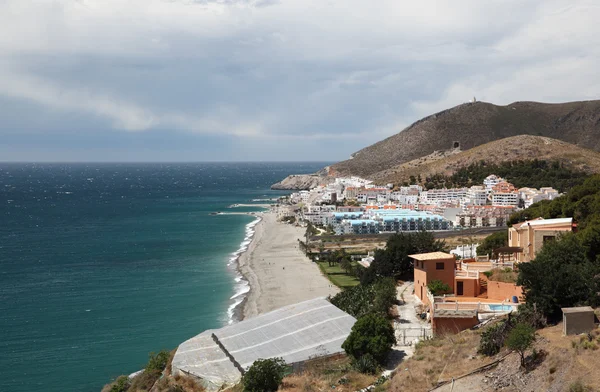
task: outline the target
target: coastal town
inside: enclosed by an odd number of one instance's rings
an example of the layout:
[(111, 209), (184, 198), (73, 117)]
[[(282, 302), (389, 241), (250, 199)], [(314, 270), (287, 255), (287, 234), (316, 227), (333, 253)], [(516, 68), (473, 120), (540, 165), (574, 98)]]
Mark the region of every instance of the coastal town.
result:
[[(545, 218), (528, 214), (542, 201), (550, 203), (564, 196), (551, 187), (518, 188), (499, 176), (489, 175), (481, 184), (466, 188), (425, 190), (421, 185), (379, 186), (358, 177), (340, 178), (331, 183), (281, 197), (263, 213), (254, 213), (263, 219), (257, 226), (261, 233), (251, 243), (262, 243), (270, 231), (280, 234), (275, 241), (267, 240), (268, 247), (284, 245), (303, 255), (288, 264), (280, 250), (261, 253), (260, 244), (241, 261), (241, 269), (250, 282), (250, 299), (244, 306), (245, 317), (237, 324), (201, 334), (183, 343), (176, 352), (172, 362), (173, 373), (198, 376), (209, 391), (241, 382), (253, 361), (263, 356), (281, 359), (301, 375), (316, 361), (330, 362), (332, 358), (361, 358), (349, 345), (359, 324), (367, 319), (390, 327), (390, 345), (385, 355), (379, 356), (367, 373), (379, 375), (366, 390), (382, 390), (387, 385), (414, 385), (415, 380), (397, 369), (413, 366), (408, 358), (419, 355), (430, 340), (440, 342), (450, 337), (488, 328), (514, 328), (537, 323), (544, 311), (530, 307), (520, 276), (529, 264), (534, 262), (546, 244), (555, 244), (566, 235), (578, 233), (578, 225), (572, 217)], [(570, 306), (561, 306), (557, 311), (564, 315), (561, 339), (580, 334), (597, 333), (595, 309), (573, 301)], [(493, 232), (480, 243), (464, 243), (451, 250), (444, 241), (479, 228), (493, 228)], [(498, 353), (506, 343), (491, 349), (480, 343), (479, 352), (486, 367)], [(450, 375), (435, 384), (440, 391), (456, 383)], [(329, 287), (319, 286), (320, 277), (305, 279), (317, 270), (330, 281)], [(255, 343), (248, 352), (240, 348), (250, 340)], [(264, 295), (264, 291), (281, 293), (277, 299)], [(319, 293), (327, 293), (327, 300), (311, 299)], [(302, 267), (304, 280), (294, 279)], [(513, 224), (515, 214), (526, 218)], [(505, 237), (504, 243), (496, 242), (494, 238)], [(341, 242), (346, 236), (351, 242)], [(442, 234), (445, 240), (436, 240)]]
[(544, 200), (553, 200), (561, 195), (558, 191), (549, 186), (538, 189), (527, 187), (518, 188), (501, 177), (492, 174), (485, 178), (482, 184), (459, 188), (425, 189), (420, 185), (395, 186), (391, 183), (384, 186), (375, 185), (370, 181), (356, 177), (336, 178), (334, 182), (291, 194), (284, 200), (297, 208), (282, 211), (283, 217), (294, 216), (297, 221), (330, 228), (337, 235), (390, 233), (425, 230), (430, 231), (457, 230), (472, 227), (505, 227), (511, 214), (520, 209), (528, 208), (534, 203)]

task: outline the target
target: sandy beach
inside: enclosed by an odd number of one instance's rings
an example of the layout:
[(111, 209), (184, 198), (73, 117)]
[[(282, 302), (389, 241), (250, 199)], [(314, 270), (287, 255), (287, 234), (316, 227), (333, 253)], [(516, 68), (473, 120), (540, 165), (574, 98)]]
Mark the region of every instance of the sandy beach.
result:
[(247, 251), (241, 255), (238, 262), (240, 271), (248, 281), (250, 286), (250, 291), (243, 305), (242, 317), (247, 318), (273, 310), (283, 306), (318, 297), (333, 295), (339, 292), (338, 288), (331, 284), (327, 278), (322, 275), (317, 265), (309, 260), (298, 248), (298, 238), (303, 239), (304, 229), (276, 221), (276, 212), (269, 211), (259, 214), (262, 218), (261, 222), (256, 225), (254, 236)]

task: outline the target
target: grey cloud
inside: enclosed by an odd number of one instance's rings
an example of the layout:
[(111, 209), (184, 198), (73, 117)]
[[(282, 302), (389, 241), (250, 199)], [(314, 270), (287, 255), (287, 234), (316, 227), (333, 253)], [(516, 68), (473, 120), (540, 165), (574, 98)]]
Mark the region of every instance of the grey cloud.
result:
[[(463, 102), (473, 96), (500, 104), (523, 99), (556, 101), (593, 98), (600, 84), (594, 69), (600, 58), (600, 34), (594, 22), (600, 15), (600, 9), (591, 1), (479, 1), (435, 2), (289, 0), (285, 2), (238, 0), (209, 1), (115, 0), (83, 0), (80, 7), (64, 0), (33, 8), (25, 2), (10, 0), (0, 4), (0, 96), (14, 105), (37, 105), (42, 122), (11, 117), (10, 128), (70, 129), (93, 121), (95, 129), (106, 127), (117, 140), (119, 133), (136, 131), (139, 138), (152, 131), (198, 134), (198, 143), (209, 140), (207, 135), (228, 139), (232, 134), (255, 144), (255, 151), (291, 144), (290, 151), (299, 147), (324, 154), (336, 147), (337, 159), (399, 130), (420, 117)], [(0, 134), (8, 126), (0, 121)]]

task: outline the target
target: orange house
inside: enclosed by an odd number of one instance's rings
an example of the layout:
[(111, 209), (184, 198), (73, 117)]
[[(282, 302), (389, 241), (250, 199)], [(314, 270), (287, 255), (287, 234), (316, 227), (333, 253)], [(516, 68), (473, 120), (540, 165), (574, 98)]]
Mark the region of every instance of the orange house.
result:
[(427, 297), (427, 285), (432, 281), (439, 280), (447, 284), (453, 291), (454, 285), (456, 264), (454, 255), (442, 252), (433, 252), (420, 254), (409, 255), (414, 261), (414, 283), (415, 293), (420, 300), (424, 303), (431, 305)]

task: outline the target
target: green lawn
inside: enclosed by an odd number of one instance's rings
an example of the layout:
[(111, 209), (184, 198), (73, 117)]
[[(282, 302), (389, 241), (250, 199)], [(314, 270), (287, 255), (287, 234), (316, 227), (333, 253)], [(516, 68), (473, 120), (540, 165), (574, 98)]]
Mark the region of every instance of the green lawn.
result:
[[(355, 276), (346, 274), (346, 272), (341, 269), (339, 265), (333, 266), (329, 266), (327, 261), (319, 261), (318, 264), (321, 270), (333, 284), (341, 288), (347, 288), (355, 286), (361, 282)], [(353, 263), (354, 266), (357, 263)]]

